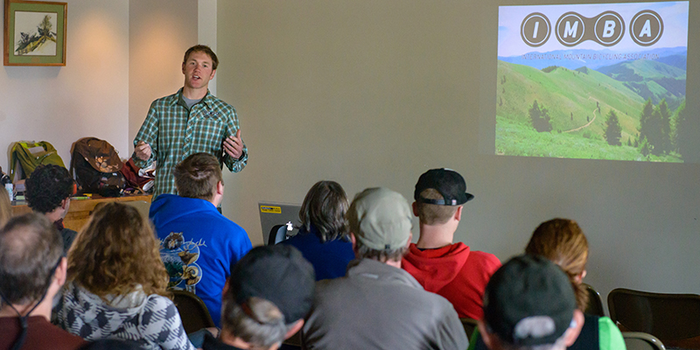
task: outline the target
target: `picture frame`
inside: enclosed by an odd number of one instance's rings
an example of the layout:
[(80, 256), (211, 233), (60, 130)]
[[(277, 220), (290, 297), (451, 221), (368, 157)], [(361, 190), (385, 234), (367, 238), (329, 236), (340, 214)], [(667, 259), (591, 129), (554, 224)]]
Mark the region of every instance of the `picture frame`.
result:
[(4, 9), (4, 66), (66, 66), (66, 41), (67, 3), (61, 2), (25, 1), (5, 0)]

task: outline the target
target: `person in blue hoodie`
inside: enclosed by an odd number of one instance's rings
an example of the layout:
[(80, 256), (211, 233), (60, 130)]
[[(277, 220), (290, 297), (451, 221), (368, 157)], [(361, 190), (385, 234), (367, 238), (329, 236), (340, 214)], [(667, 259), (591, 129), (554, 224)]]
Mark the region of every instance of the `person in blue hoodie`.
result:
[(355, 256), (349, 237), (347, 221), (345, 215), (349, 206), (346, 194), (341, 185), (333, 181), (319, 181), (309, 190), (300, 209), (299, 215), (301, 223), (298, 234), (281, 243), (291, 245), (298, 249), (309, 262), (313, 265), (317, 280), (330, 279), (345, 276), (348, 264)]
[(220, 327), (222, 291), (226, 281), (230, 274), (230, 266), (234, 264), (252, 248), (251, 242), (245, 230), (221, 214), (217, 209), (223, 198), (224, 186), (220, 164), (214, 156), (206, 153), (197, 153), (191, 155), (176, 166), (173, 172), (179, 195), (161, 194), (151, 205), (149, 216), (155, 227), (160, 243), (160, 254), (169, 276), (168, 288), (186, 290), (194, 293), (204, 301), (216, 325)]

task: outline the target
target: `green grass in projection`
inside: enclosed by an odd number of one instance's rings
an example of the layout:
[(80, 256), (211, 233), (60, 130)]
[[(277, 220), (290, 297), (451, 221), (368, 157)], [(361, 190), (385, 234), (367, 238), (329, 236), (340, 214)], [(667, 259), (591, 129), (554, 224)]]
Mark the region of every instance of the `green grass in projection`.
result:
[(599, 135), (586, 130), (577, 134), (567, 133), (561, 133), (537, 132), (531, 125), (529, 120), (524, 122), (505, 118), (497, 117), (496, 144), (497, 153), (503, 155), (510, 155), (563, 158), (623, 160), (669, 162), (682, 162), (676, 155), (664, 155), (656, 156), (652, 154), (645, 156), (640, 153), (639, 149), (624, 142), (622, 146), (611, 146)]
[[(540, 70), (532, 67), (499, 61), (498, 66), (496, 135), (496, 150), (498, 154), (553, 157), (641, 160), (680, 161), (673, 153), (663, 156), (643, 155), (635, 145), (639, 143), (640, 114), (646, 99), (629, 87), (628, 82), (616, 80), (600, 72), (584, 67), (574, 70), (561, 67), (550, 67)], [(529, 112), (536, 100), (539, 106), (547, 109), (553, 131), (539, 133), (533, 128)], [(623, 146), (610, 146), (605, 138), (606, 120), (611, 110), (618, 116), (621, 131), (620, 140)], [(646, 77), (653, 76), (658, 70), (641, 65), (631, 76), (642, 74)], [(647, 79), (647, 85), (657, 85), (653, 79)], [(669, 66), (661, 68), (676, 69)]]

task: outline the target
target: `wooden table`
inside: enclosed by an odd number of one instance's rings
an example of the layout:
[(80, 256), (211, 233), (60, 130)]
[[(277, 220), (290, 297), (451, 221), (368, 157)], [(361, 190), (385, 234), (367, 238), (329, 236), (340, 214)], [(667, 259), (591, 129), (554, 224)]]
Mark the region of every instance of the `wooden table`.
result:
[[(134, 195), (130, 196), (105, 198), (99, 198), (75, 200), (71, 200), (68, 213), (66, 215), (63, 222), (65, 227), (76, 231), (80, 231), (89, 219), (96, 205), (107, 202), (118, 201), (122, 202), (135, 201), (144, 201), (150, 204), (151, 200), (151, 195)], [(12, 208), (13, 215), (19, 215), (30, 212), (32, 211), (26, 203), (13, 205)]]

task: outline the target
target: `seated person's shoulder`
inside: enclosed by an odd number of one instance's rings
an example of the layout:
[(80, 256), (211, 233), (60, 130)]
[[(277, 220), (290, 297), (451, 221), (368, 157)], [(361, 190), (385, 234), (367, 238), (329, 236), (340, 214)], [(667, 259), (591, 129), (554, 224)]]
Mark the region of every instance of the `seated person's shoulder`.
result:
[(468, 261), (469, 263), (478, 265), (486, 269), (492, 270), (493, 273), (501, 266), (500, 260), (493, 254), (481, 251), (472, 251)]
[(177, 311), (175, 306), (172, 300), (164, 296), (154, 294), (149, 295), (145, 306), (146, 309), (151, 311), (168, 310), (168, 311), (173, 310)]

